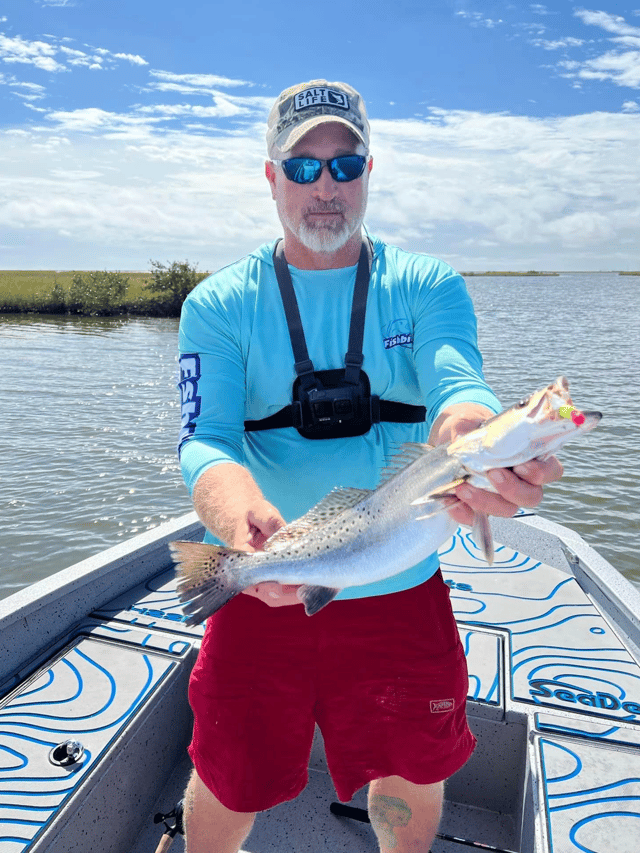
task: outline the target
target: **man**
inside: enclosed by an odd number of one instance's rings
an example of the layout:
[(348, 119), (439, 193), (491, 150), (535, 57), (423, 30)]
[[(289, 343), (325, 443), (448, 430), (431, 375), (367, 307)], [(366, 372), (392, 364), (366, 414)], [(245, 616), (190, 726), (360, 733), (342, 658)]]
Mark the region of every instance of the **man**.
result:
[[(500, 408), (482, 376), (473, 311), (461, 277), (440, 261), (400, 250), (361, 233), (371, 169), (369, 126), (361, 96), (348, 85), (317, 80), (282, 92), (268, 118), (266, 175), (284, 232), (284, 265), (291, 278), (309, 360), (300, 355), (300, 337), (279, 289), (272, 243), (200, 283), (184, 304), (180, 336), (183, 402), (182, 467), (198, 513), (208, 531), (206, 540), (257, 551), (279, 527), (304, 513), (336, 485), (374, 489), (385, 463), (404, 441), (443, 443), (475, 427)], [(293, 587), (264, 582), (235, 598), (210, 619), (189, 690), (195, 721), (190, 754), (196, 766), (185, 796), (187, 853), (236, 853), (250, 831), (255, 813), (297, 796), (303, 788), (315, 722), (323, 732), (329, 768), (340, 799), (346, 801), (369, 782), (369, 812), (382, 852), (428, 851), (440, 818), (444, 780), (466, 763), (476, 743), (465, 721), (466, 665), (436, 554), (417, 566), (383, 582), (344, 590), (318, 614), (307, 617)], [(328, 438), (312, 432), (326, 427), (295, 383), (294, 360), (300, 381), (344, 368), (347, 349), (353, 350), (350, 327), (354, 281), (369, 278), (361, 366), (370, 382), (370, 394), (388, 403), (386, 420), (364, 424), (361, 434), (339, 434), (344, 424), (330, 413)], [(471, 523), (474, 510), (506, 516), (542, 500), (541, 485), (562, 475), (556, 458), (489, 474), (497, 494), (464, 485), (456, 489), (460, 502), (449, 510), (460, 523)], [(295, 410), (314, 422), (296, 420)], [(369, 272), (366, 263), (368, 245), (372, 253)]]

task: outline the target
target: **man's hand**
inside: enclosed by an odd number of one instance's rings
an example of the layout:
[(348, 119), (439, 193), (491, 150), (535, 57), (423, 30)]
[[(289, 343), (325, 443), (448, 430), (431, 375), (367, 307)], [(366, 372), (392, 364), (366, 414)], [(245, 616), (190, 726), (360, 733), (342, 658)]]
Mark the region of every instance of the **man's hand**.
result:
[(266, 542), (277, 530), (284, 526), (285, 522), (279, 512), (273, 505), (263, 499), (254, 502), (251, 508), (239, 513), (229, 538), (231, 547), (252, 552), (263, 550)]
[[(535, 459), (511, 469), (498, 468), (488, 471), (487, 475), (499, 494), (474, 487), (466, 483), (457, 487), (455, 493), (460, 503), (453, 504), (447, 511), (460, 524), (473, 525), (474, 511), (510, 518), (520, 507), (535, 507), (542, 501), (544, 485), (559, 479), (563, 473), (563, 466), (554, 455), (544, 461)], [(494, 413), (477, 404), (454, 404), (442, 412), (436, 421), (430, 435), (430, 443), (437, 444), (448, 442), (475, 429)]]
[(544, 485), (559, 479), (563, 473), (563, 467), (554, 455), (544, 461), (534, 460), (510, 469), (493, 469), (487, 472), (488, 477), (497, 490), (498, 494), (474, 487), (466, 483), (456, 487), (455, 494), (461, 502), (448, 510), (450, 515), (461, 524), (473, 525), (474, 510), (490, 515), (510, 517), (521, 507), (535, 508), (542, 501)]
[[(250, 552), (262, 551), (269, 537), (286, 524), (278, 509), (266, 500), (250, 473), (243, 467), (234, 463), (223, 463), (204, 472), (196, 483), (193, 495), (195, 508), (204, 525), (228, 546)], [(298, 587), (293, 585), (283, 586), (274, 582), (265, 582), (249, 588), (243, 592), (258, 598), (270, 606), (281, 606), (301, 603), (295, 593)]]
[[(233, 547), (253, 552), (262, 551), (268, 538), (286, 523), (275, 507), (264, 500), (247, 513), (245, 517), (240, 519), (233, 540)], [(302, 603), (295, 593), (299, 587), (295, 585), (282, 585), (276, 582), (266, 581), (242, 591), (248, 595), (258, 598), (272, 608)]]

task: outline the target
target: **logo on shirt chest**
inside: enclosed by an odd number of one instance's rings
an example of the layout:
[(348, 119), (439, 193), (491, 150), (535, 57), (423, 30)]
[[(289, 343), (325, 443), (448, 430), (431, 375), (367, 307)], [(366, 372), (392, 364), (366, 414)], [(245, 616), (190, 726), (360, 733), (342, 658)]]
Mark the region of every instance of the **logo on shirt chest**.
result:
[(388, 325), (382, 329), (383, 335), (383, 341), (385, 349), (391, 349), (398, 346), (409, 348), (413, 348), (413, 335), (411, 327), (408, 320), (401, 318), (391, 321)]

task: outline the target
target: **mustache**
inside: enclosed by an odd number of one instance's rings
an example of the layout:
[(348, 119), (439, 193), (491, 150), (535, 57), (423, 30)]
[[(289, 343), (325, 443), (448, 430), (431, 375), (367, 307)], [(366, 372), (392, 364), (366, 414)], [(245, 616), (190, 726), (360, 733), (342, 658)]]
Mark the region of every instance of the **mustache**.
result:
[(345, 209), (344, 205), (336, 200), (323, 203), (318, 203), (312, 207), (305, 209), (304, 215), (312, 214), (333, 213), (344, 213)]

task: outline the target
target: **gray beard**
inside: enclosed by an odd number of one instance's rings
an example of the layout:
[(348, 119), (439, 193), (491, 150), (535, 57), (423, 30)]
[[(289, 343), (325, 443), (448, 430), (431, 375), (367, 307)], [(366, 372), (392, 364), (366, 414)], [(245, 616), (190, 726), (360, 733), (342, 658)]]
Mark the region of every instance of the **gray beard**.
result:
[(320, 228), (311, 226), (304, 220), (300, 224), (296, 235), (302, 244), (310, 250), (319, 253), (330, 253), (335, 252), (343, 247), (347, 242), (353, 233), (348, 222), (344, 220), (338, 229), (334, 229), (323, 227)]
[[(338, 227), (313, 226), (303, 217), (299, 225), (295, 228), (285, 215), (281, 217), (284, 224), (308, 250), (318, 253), (334, 253), (343, 247), (348, 241), (361, 227), (366, 207), (366, 199), (363, 199), (361, 209), (350, 219), (344, 219)], [(336, 210), (327, 205), (327, 211)]]

